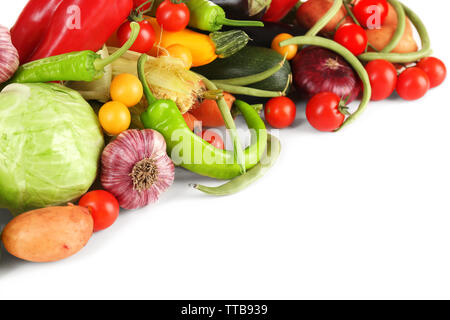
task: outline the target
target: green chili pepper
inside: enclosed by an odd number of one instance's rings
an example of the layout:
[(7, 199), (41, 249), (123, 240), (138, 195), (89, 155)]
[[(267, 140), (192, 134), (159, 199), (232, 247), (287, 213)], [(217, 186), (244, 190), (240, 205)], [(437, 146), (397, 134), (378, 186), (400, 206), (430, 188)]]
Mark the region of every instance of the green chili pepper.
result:
[(404, 10), (406, 14), (409, 18), (417, 30), (420, 36), (422, 44), (422, 49), (416, 52), (406, 53), (399, 53), (377, 52), (371, 52), (362, 54), (357, 57), (363, 61), (370, 61), (379, 59), (383, 59), (395, 63), (407, 63), (414, 62), (428, 56), (432, 54), (430, 38), (427, 30), (424, 24), (418, 16), (409, 8), (402, 4)]
[(100, 55), (90, 50), (75, 52), (54, 56), (30, 62), (19, 67), (13, 78), (8, 81), (8, 83), (35, 83), (55, 81), (84, 81), (89, 82), (99, 79), (103, 76), (105, 66), (113, 62), (125, 53), (133, 44), (139, 34), (140, 28), (139, 23), (133, 22), (130, 25), (132, 30), (130, 38), (123, 46), (108, 58), (102, 59)]
[[(222, 196), (234, 194), (244, 189), (265, 175), (278, 159), (281, 151), (281, 144), (278, 138), (271, 135), (268, 135), (266, 154), (262, 157), (259, 163), (254, 168), (250, 169), (247, 173), (237, 177), (230, 181), (218, 187), (209, 187), (195, 184), (191, 186), (205, 193), (217, 196)], [(236, 103), (243, 103), (240, 101), (236, 101)]]
[(223, 25), (234, 26), (238, 27), (243, 26), (249, 26), (262, 27), (265, 25), (259, 21), (251, 21), (231, 20), (226, 18), (225, 11), (219, 6), (210, 1), (206, 0), (190, 0), (186, 2), (190, 12), (190, 17), (189, 26), (198, 29), (211, 32), (220, 30)]
[[(232, 179), (242, 174), (241, 167), (237, 161), (234, 152), (217, 149), (192, 132), (188, 127), (176, 104), (170, 100), (158, 100), (152, 95), (145, 78), (144, 65), (148, 58), (148, 55), (142, 55), (138, 62), (138, 71), (139, 77), (143, 85), (145, 95), (149, 104), (148, 108), (140, 117), (145, 128), (149, 129), (153, 129), (161, 133), (164, 137), (167, 144), (167, 150), (175, 164), (183, 167), (188, 170), (201, 175), (224, 180)], [(267, 145), (267, 131), (264, 123), (255, 110), (247, 104), (241, 104), (237, 107), (243, 115), (249, 127), (254, 133), (252, 136), (252, 144), (244, 152), (245, 168), (250, 169), (257, 165), (261, 158)]]
[(364, 67), (356, 56), (355, 56), (347, 49), (341, 45), (329, 39), (319, 37), (299, 36), (280, 42), (281, 47), (294, 44), (301, 45), (311, 45), (323, 47), (333, 51), (340, 55), (350, 64), (361, 79), (363, 84), (363, 96), (358, 109), (345, 120), (341, 127), (336, 130), (336, 132), (354, 120), (365, 108), (370, 101), (372, 90), (369, 77)]

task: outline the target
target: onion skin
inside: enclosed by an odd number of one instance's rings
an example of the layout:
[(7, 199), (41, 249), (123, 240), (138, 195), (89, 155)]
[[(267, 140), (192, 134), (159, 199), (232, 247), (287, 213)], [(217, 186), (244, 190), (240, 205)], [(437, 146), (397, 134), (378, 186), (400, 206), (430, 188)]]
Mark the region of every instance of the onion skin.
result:
[(350, 65), (341, 57), (332, 51), (319, 47), (310, 46), (299, 52), (293, 61), (293, 73), (295, 86), (303, 98), (309, 99), (318, 93), (327, 92), (331, 92), (342, 98), (346, 98), (349, 96), (348, 102), (355, 100), (358, 96), (361, 90), (361, 86), (360, 81), (357, 75)]
[(4, 83), (11, 78), (19, 67), (19, 55), (17, 49), (13, 46), (9, 29), (5, 27), (0, 25), (0, 83)]
[[(102, 156), (102, 165), (101, 182), (104, 188), (116, 197), (121, 207), (125, 209), (136, 209), (141, 208), (157, 201), (160, 194), (168, 189), (172, 184), (174, 180), (174, 173), (175, 169), (172, 160), (166, 155), (166, 143), (162, 135), (158, 132), (153, 130), (148, 129), (146, 130), (128, 130), (122, 133), (104, 149)], [(148, 158), (157, 169), (157, 173), (153, 175), (155, 179), (154, 183), (149, 187), (144, 190), (136, 190), (132, 175), (133, 170), (139, 163)]]

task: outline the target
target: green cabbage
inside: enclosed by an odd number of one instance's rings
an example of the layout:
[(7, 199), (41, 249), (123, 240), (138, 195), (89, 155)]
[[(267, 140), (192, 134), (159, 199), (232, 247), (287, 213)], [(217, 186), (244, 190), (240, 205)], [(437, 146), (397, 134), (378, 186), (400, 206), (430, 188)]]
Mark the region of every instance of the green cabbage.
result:
[(11, 84), (3, 89), (0, 95), (0, 208), (6, 208), (15, 214), (42, 207), (63, 204), (78, 198), (88, 190), (96, 178), (100, 156), (104, 146), (103, 135), (96, 115), (90, 106), (76, 91), (56, 84)]

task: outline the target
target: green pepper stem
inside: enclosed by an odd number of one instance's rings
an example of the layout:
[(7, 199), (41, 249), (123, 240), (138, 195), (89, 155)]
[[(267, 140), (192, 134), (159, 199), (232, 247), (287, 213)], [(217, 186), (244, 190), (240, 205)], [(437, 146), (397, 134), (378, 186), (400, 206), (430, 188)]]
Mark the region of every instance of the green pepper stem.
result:
[(358, 59), (347, 49), (341, 45), (329, 39), (319, 37), (299, 36), (280, 42), (281, 47), (294, 44), (301, 45), (312, 45), (326, 48), (335, 52), (340, 55), (351, 65), (362, 81), (364, 87), (363, 90), (363, 96), (360, 104), (357, 110), (347, 118), (337, 131), (352, 122), (358, 115), (362, 113), (370, 101), (372, 93), (372, 90), (369, 77), (364, 67)]
[(414, 62), (428, 56), (432, 54), (430, 38), (427, 30), (424, 24), (421, 20), (418, 15), (406, 6), (402, 4), (404, 10), (406, 15), (411, 21), (417, 30), (421, 39), (422, 45), (422, 49), (416, 52), (404, 53), (371, 52), (362, 54), (357, 57), (363, 61), (370, 61), (379, 59), (383, 59), (395, 63), (407, 63)]
[(104, 70), (105, 67), (113, 62), (122, 56), (125, 52), (129, 50), (134, 43), (138, 36), (140, 31), (140, 27), (138, 23), (136, 22), (131, 22), (130, 25), (131, 31), (130, 38), (126, 41), (124, 45), (111, 55), (107, 58), (103, 59), (98, 59), (94, 61), (94, 66), (96, 70), (100, 71)]
[[(246, 171), (245, 157), (244, 153), (239, 137), (237, 133), (237, 129), (233, 118), (229, 108), (224, 98), (222, 97), (217, 100), (218, 106), (224, 120), (227, 129), (229, 130), (231, 138), (233, 142), (234, 150), (234, 154), (235, 158), (241, 169), (241, 173), (245, 173)], [(218, 89), (216, 85), (205, 77), (201, 75), (199, 75), (206, 86), (208, 90), (216, 90)]]
[(260, 21), (255, 21), (239, 20), (235, 20), (227, 19), (226, 17), (218, 16), (216, 19), (216, 24), (221, 25), (231, 26), (240, 27), (246, 27), (244, 26), (251, 27), (264, 27), (264, 23)]
[(148, 61), (149, 57), (147, 54), (142, 54), (138, 60), (138, 65), (137, 63), (138, 69), (138, 76), (143, 86), (143, 91), (149, 105), (157, 101), (156, 97), (153, 95), (148, 85), (145, 75), (145, 63)]
[(249, 85), (265, 80), (269, 78), (276, 73), (282, 68), (286, 61), (286, 55), (285, 55), (282, 61), (274, 66), (274, 67), (267, 69), (267, 70), (257, 74), (236, 78), (232, 78), (220, 80), (211, 80), (212, 82), (224, 84), (233, 85), (244, 86)]

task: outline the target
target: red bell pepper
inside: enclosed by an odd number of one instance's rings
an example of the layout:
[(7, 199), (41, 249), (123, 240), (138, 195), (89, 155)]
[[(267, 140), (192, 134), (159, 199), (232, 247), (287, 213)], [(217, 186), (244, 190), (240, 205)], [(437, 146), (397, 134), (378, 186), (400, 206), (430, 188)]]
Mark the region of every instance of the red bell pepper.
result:
[(11, 33), (12, 43), (18, 51), (21, 64), (25, 63), (39, 44), (43, 35), (47, 30), (52, 18), (53, 14), (63, 0), (30, 0), (25, 7), (14, 26), (11, 29)]
[(264, 21), (271, 22), (277, 22), (284, 18), (295, 5), (297, 4), (298, 0), (272, 0), (271, 4), (268, 11), (264, 15), (262, 20)]
[[(42, 18), (41, 22), (47, 26), (38, 37), (42, 39), (36, 49), (29, 57), (25, 59), (27, 62), (70, 52), (88, 50), (97, 51), (119, 27), (127, 18), (133, 7), (133, 0), (114, 0), (113, 3), (109, 0), (63, 0), (54, 11), (48, 24), (49, 19), (48, 15)], [(35, 8), (36, 12), (34, 16), (38, 17), (39, 8)], [(22, 21), (23, 24), (27, 25), (26, 21)], [(17, 28), (21, 27), (17, 24)]]

